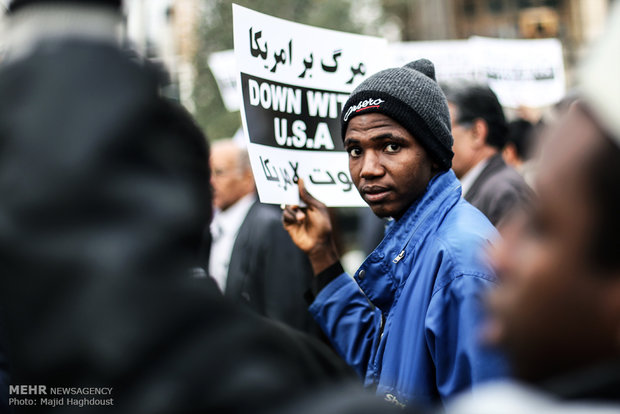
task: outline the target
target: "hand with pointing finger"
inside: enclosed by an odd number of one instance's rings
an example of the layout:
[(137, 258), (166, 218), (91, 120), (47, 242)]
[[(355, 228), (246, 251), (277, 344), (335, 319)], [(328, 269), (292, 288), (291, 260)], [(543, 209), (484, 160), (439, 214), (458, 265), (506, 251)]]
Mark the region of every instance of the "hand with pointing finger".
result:
[(300, 178), (298, 183), (300, 198), (307, 206), (303, 208), (296, 206), (287, 205), (283, 212), (283, 224), (295, 244), (308, 255), (313, 268), (314, 274), (316, 275), (338, 261), (338, 255), (332, 235), (332, 227), (327, 208), (324, 204), (313, 197), (306, 189), (303, 180)]

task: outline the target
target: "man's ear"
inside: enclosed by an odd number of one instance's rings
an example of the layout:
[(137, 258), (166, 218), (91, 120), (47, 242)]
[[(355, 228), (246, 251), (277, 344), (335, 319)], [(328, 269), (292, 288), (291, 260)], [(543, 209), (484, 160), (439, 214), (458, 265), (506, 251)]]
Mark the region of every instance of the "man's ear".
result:
[(488, 133), (488, 125), (484, 119), (480, 118), (476, 118), (473, 122), (471, 129), (472, 133), (473, 141), (474, 148), (478, 149), (486, 145), (486, 140)]

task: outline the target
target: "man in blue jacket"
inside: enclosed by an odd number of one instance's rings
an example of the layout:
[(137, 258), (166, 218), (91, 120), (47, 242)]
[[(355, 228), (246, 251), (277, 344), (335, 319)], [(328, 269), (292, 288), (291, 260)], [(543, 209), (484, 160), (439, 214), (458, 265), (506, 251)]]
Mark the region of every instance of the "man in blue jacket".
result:
[(484, 292), (495, 283), (495, 274), (484, 258), (484, 250), (497, 236), (495, 229), (483, 214), (461, 198), (461, 185), (450, 168), (453, 155), (449, 112), (446, 99), (435, 80), (433, 63), (422, 58), (403, 67), (384, 70), (367, 79), (353, 91), (342, 111), (342, 135), (349, 158), (349, 168), (357, 189), (376, 215), (393, 218), (384, 239), (368, 257), (352, 278), (343, 271), (334, 244), (326, 207), (310, 195), (300, 180), (300, 195), (307, 207), (288, 206), (283, 213), (284, 224), (295, 243), (309, 256), (315, 276), (313, 289), (315, 296), (309, 310), (342, 356), (385, 399), (399, 405), (436, 403), (483, 381), (504, 376), (506, 368), (503, 358), (494, 351), (483, 346), (479, 340), (483, 311), (482, 303)]

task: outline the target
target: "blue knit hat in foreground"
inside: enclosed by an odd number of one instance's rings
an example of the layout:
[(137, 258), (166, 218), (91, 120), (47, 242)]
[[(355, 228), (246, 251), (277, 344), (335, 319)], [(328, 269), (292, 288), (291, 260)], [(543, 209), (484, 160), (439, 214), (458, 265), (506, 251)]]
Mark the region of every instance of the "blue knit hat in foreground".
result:
[(381, 113), (393, 119), (405, 128), (426, 150), (433, 161), (437, 163), (442, 170), (449, 170), (453, 156), (452, 147), (453, 142), (448, 104), (444, 94), (435, 79), (435, 71), (432, 62), (426, 59), (419, 59), (400, 68), (392, 68), (381, 71), (373, 75), (364, 81), (354, 90), (345, 104), (341, 116), (342, 136), (344, 140), (349, 121), (355, 116), (371, 113)]

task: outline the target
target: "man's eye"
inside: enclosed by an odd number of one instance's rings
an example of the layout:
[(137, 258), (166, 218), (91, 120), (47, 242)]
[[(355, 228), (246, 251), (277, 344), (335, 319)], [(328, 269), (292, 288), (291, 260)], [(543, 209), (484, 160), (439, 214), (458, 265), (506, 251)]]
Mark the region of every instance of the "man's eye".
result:
[(351, 157), (359, 157), (361, 154), (361, 150), (358, 148), (355, 147), (347, 149), (348, 152)]
[(387, 152), (397, 152), (401, 147), (399, 144), (391, 143), (386, 145), (385, 150)]

